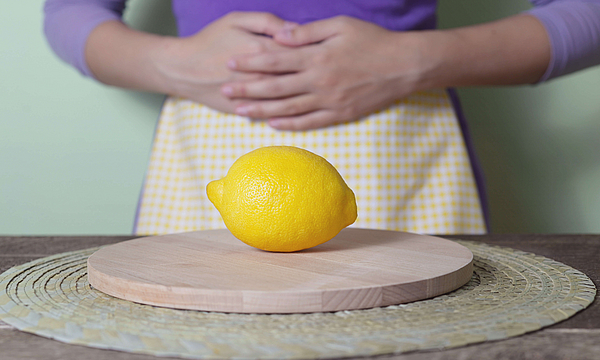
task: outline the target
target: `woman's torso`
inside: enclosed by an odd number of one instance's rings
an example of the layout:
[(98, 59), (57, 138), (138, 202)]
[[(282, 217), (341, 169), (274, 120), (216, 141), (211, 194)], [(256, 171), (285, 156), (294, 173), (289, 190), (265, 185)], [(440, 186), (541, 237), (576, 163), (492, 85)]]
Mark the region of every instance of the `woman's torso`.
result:
[(398, 31), (431, 29), (436, 27), (436, 0), (292, 0), (256, 0), (252, 1), (238, 0), (173, 0), (173, 12), (177, 20), (180, 37), (193, 35), (209, 23), (232, 11), (248, 11), (269, 12), (285, 20), (300, 23), (300, 24), (341, 15), (345, 15), (371, 22), (390, 30)]

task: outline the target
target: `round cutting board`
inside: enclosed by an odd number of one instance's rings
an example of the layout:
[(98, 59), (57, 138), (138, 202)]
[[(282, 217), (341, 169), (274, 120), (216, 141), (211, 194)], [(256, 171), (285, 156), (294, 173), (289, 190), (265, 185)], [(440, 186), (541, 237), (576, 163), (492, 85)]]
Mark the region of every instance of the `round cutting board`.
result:
[(469, 249), (452, 241), (437, 237), (392, 231), (350, 228), (346, 228), (331, 240), (314, 248), (292, 253), (276, 253), (259, 250), (249, 246), (237, 239), (227, 230), (209, 230), (134, 239), (102, 248), (88, 258), (88, 281), (96, 289), (119, 298), (140, 303), (172, 308), (241, 313), (302, 313), (362, 309), (410, 302), (436, 296), (453, 290), (465, 284), (471, 277), (473, 256)]

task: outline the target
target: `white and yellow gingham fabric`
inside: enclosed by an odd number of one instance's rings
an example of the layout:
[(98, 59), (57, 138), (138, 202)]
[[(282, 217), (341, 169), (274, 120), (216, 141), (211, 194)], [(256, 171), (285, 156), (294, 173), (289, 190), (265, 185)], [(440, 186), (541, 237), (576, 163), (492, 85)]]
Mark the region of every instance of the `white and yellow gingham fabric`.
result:
[(446, 92), (441, 90), (415, 94), (397, 102), (389, 108), (370, 115), (358, 121), (319, 130), (302, 132), (277, 131), (269, 127), (263, 122), (219, 112), (197, 103), (179, 98), (168, 98), (164, 105), (157, 129), (140, 205), (136, 226), (137, 234), (162, 234), (225, 227), (219, 213), (206, 196), (206, 183), (225, 176), (229, 168), (237, 158), (256, 148), (271, 145), (292, 145), (306, 149), (324, 157), (335, 166), (356, 195), (359, 215), (354, 227), (395, 230), (429, 234), (480, 233), (485, 231), (483, 215), (470, 163), (458, 122)]

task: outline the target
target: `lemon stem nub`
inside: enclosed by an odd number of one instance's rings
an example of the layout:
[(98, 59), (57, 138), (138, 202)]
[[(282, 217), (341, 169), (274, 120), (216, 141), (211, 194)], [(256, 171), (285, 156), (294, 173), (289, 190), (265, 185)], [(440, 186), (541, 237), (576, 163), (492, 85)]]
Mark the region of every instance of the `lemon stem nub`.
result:
[(207, 195), (210, 201), (214, 204), (217, 209), (220, 209), (222, 203), (223, 195), (223, 183), (222, 179), (220, 180), (211, 181), (207, 186)]

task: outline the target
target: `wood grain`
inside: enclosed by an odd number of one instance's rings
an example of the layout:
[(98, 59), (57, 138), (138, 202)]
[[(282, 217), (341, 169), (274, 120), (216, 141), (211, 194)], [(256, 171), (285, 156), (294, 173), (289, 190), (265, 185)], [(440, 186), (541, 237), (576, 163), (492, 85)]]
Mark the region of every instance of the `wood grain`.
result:
[(88, 275), (90, 283), (98, 290), (123, 299), (152, 305), (195, 310), (250, 313), (291, 313), (333, 311), (368, 308), (409, 302), (432, 297), (454, 290), (468, 281), (472, 274), (472, 253), (466, 248), (452, 241), (436, 237), (389, 231), (348, 228), (328, 242), (314, 248), (294, 253), (271, 253), (252, 248), (235, 238), (226, 230), (211, 230), (151, 237), (127, 241), (101, 249), (88, 258)]
[[(496, 360), (517, 359), (530, 360), (558, 360), (566, 359), (589, 360), (597, 360), (600, 350), (599, 333), (595, 330), (585, 330), (575, 333), (547, 330), (543, 330), (531, 334), (499, 341), (495, 341), (442, 351), (415, 352), (397, 355), (386, 355), (371, 357), (347, 358), (343, 360), (363, 360), (367, 359), (390, 360), (454, 360), (459, 359)], [(168, 357), (158, 357), (150, 355), (98, 349), (83, 346), (66, 344), (50, 339), (15, 330), (0, 330), (0, 360), (35, 360), (39, 359), (50, 360), (179, 360), (182, 358)]]
[[(597, 359), (600, 351), (600, 308), (597, 299), (589, 308), (562, 322), (537, 332), (514, 338), (490, 342), (442, 351), (434, 351), (371, 357), (359, 359), (419, 360), (479, 359), (491, 360), (510, 359), (576, 359), (587, 360)], [(443, 237), (469, 240), (510, 247), (539, 254), (557, 260), (584, 272), (592, 278), (596, 285), (600, 287), (600, 235), (582, 234), (488, 234), (486, 235), (444, 235)], [(71, 345), (16, 330), (0, 328), (0, 360), (23, 360), (28, 359), (67, 360), (81, 359), (96, 360), (149, 360), (158, 358), (152, 355), (136, 354)], [(111, 244), (131, 238), (131, 236), (89, 236), (0, 236), (0, 267), (7, 268), (12, 266), (14, 258), (30, 254), (45, 253), (49, 255), (67, 251)], [(23, 258), (20, 263), (30, 260)]]
[(52, 255), (63, 252), (81, 250), (96, 246), (111, 244), (134, 238), (133, 236), (2, 236), (0, 239), (0, 256), (7, 255), (29, 255), (34, 254), (44, 256)]

